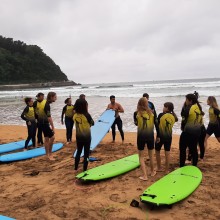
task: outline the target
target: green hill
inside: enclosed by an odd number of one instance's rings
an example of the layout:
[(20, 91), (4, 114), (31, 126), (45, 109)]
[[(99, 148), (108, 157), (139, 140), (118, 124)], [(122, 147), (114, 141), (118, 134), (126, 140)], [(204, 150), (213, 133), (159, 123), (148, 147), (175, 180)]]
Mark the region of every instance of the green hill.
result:
[(35, 45), (27, 45), (23, 42), (19, 41), (15, 41), (11, 38), (5, 38), (0, 35), (0, 84), (10, 84), (33, 83), (39, 83), (68, 81), (67, 77), (61, 70), (59, 66), (55, 64), (53, 60), (43, 52), (41, 48)]

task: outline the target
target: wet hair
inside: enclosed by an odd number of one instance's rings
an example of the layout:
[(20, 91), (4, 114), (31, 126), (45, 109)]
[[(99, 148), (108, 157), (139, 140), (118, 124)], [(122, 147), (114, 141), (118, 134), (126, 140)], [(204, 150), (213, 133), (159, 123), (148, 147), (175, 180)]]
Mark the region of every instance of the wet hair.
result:
[(148, 93), (144, 93), (143, 96), (144, 97), (148, 99), (149, 99), (149, 94)]
[(79, 99), (85, 99), (85, 94), (80, 94)]
[(74, 109), (76, 113), (83, 114), (87, 114), (88, 112), (88, 104), (86, 100), (82, 99), (77, 99), (74, 105)]
[(115, 100), (115, 97), (116, 96), (112, 95), (110, 97), (110, 101), (113, 97)]
[(44, 96), (45, 95), (41, 92), (39, 92), (36, 96), (38, 99), (40, 96)]
[(49, 101), (50, 102), (53, 97), (57, 95), (56, 94), (55, 92), (49, 92), (47, 96), (47, 101)]
[(196, 91), (194, 91), (194, 94), (198, 100), (199, 97), (199, 93)]
[(64, 102), (66, 105), (68, 103), (71, 98), (67, 98)]
[(169, 112), (172, 113), (174, 112), (174, 106), (172, 102), (166, 102), (165, 104), (164, 102), (164, 107), (168, 108)]
[(191, 100), (193, 105), (196, 104), (197, 104), (199, 108), (203, 115), (204, 115), (204, 111), (203, 113), (202, 108), (198, 100), (198, 99), (195, 94), (187, 94), (186, 96), (186, 100), (187, 98), (190, 102)]
[(143, 97), (139, 99), (137, 106), (137, 112), (139, 112), (142, 116), (143, 111), (145, 111), (149, 114), (151, 114), (152, 113), (149, 107), (148, 106), (148, 100), (144, 97)]
[(213, 96), (209, 96), (208, 99), (209, 103), (210, 101), (210, 106), (215, 108), (219, 109), (216, 98)]
[(32, 99), (33, 98), (28, 97), (27, 96), (24, 100), (27, 105)]

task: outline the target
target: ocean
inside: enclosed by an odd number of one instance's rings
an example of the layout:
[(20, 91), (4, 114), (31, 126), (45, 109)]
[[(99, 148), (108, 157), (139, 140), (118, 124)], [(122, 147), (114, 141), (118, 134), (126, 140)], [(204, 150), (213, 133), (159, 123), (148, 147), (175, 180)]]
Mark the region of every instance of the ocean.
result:
[(116, 101), (121, 104), (125, 111), (121, 116), (123, 123), (124, 131), (128, 131), (133, 132), (137, 129), (133, 122), (133, 113), (136, 109), (139, 98), (142, 97), (143, 93), (148, 93), (150, 97), (150, 101), (154, 103), (157, 113), (161, 113), (165, 102), (173, 102), (175, 112), (180, 120), (174, 125), (173, 132), (177, 134), (181, 132), (180, 128), (181, 118), (180, 114), (182, 106), (185, 100), (185, 95), (197, 91), (199, 94), (199, 100), (205, 114), (204, 121), (206, 126), (208, 123), (208, 110), (209, 106), (206, 105), (207, 97), (212, 95), (216, 97), (219, 105), (220, 105), (220, 78), (213, 78), (209, 79), (195, 79), (156, 81), (134, 82), (109, 83), (95, 84), (88, 84), (77, 86), (60, 87), (54, 88), (31, 89), (12, 91), (0, 91), (0, 124), (8, 125), (25, 125), (25, 122), (19, 117), (25, 107), (24, 98), (28, 96), (34, 99), (38, 92), (43, 92), (46, 96), (49, 91), (56, 92), (58, 98), (56, 102), (51, 105), (52, 116), (56, 128), (65, 129), (65, 126), (60, 123), (61, 114), (65, 98), (72, 96), (73, 104), (80, 94), (85, 94), (89, 105), (89, 112), (95, 121), (106, 108), (110, 101), (109, 100), (110, 95), (116, 95)]

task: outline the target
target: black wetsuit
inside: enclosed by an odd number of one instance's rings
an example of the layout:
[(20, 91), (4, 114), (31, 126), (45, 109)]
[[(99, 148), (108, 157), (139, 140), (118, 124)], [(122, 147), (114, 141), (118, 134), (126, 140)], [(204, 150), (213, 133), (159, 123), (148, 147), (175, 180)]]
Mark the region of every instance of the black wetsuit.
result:
[(75, 170), (79, 169), (78, 168), (78, 165), (80, 160), (80, 156), (82, 152), (82, 151), (84, 147), (84, 160), (83, 171), (86, 171), (88, 166), (89, 156), (90, 147), (91, 139), (91, 134), (90, 127), (94, 125), (94, 122), (90, 114), (81, 114), (75, 113), (73, 119), (74, 117), (74, 121), (76, 129), (76, 135), (77, 149), (77, 153), (75, 159)]
[(63, 118), (65, 113), (65, 120), (66, 132), (66, 136), (67, 142), (71, 142), (72, 140), (72, 132), (74, 124), (73, 117), (74, 106), (72, 105), (65, 105), (63, 108), (61, 118), (61, 122), (63, 122)]
[(36, 126), (35, 115), (34, 108), (32, 107), (26, 106), (26, 107), (23, 111), (21, 115), (21, 118), (26, 121), (26, 123), (28, 131), (28, 136), (25, 142), (25, 149), (28, 149), (28, 145), (30, 140), (32, 139), (32, 144), (34, 148), (35, 146), (35, 142), (36, 142), (35, 140), (37, 125)]

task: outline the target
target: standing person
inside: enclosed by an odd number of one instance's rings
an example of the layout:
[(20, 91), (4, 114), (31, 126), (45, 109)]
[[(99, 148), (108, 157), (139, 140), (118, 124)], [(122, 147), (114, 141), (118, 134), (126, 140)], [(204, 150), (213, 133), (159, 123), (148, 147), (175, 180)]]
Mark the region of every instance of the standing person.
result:
[(88, 166), (91, 138), (91, 134), (90, 127), (94, 125), (94, 122), (91, 116), (88, 112), (88, 105), (85, 99), (77, 99), (74, 106), (75, 112), (74, 116), (73, 117), (76, 129), (76, 135), (77, 151), (75, 159), (75, 172), (77, 172), (81, 154), (84, 147), (84, 154), (83, 171), (86, 171)]
[(157, 168), (158, 171), (162, 171), (161, 166), (161, 162), (160, 151), (162, 146), (164, 145), (165, 157), (165, 173), (169, 173), (170, 155), (170, 151), (172, 140), (172, 128), (174, 124), (174, 123), (178, 121), (178, 119), (175, 113), (174, 112), (174, 107), (173, 103), (169, 102), (165, 102), (167, 103), (164, 103), (163, 112), (158, 115), (158, 121), (159, 127), (160, 139), (156, 141), (155, 148), (156, 152)]
[(27, 105), (23, 111), (21, 115), (21, 118), (26, 121), (26, 123), (28, 131), (28, 136), (25, 142), (25, 150), (28, 150), (28, 145), (30, 140), (32, 140), (32, 144), (34, 148), (36, 143), (36, 140), (35, 142), (36, 130), (37, 127), (35, 119), (35, 114), (33, 106), (33, 99), (28, 97), (26, 97), (25, 100), (26, 105)]
[(144, 154), (144, 150), (145, 144), (147, 144), (148, 152), (150, 160), (150, 162), (151, 176), (152, 176), (156, 175), (156, 171), (154, 169), (154, 162), (153, 158), (154, 148), (154, 126), (156, 127), (158, 140), (159, 140), (160, 134), (159, 136), (159, 131), (157, 121), (154, 116), (154, 115), (151, 110), (148, 106), (148, 100), (144, 97), (142, 97), (138, 102), (137, 106), (137, 110), (134, 114), (134, 122), (137, 127), (137, 144), (139, 156), (140, 165), (143, 172), (143, 176), (138, 177), (142, 180), (148, 180), (146, 166), (145, 167)]
[(85, 94), (80, 94), (79, 99), (84, 99), (84, 101), (86, 97)]
[(63, 118), (65, 114), (65, 118), (66, 134), (67, 144), (70, 144), (72, 141), (72, 132), (74, 123), (73, 119), (74, 109), (74, 105), (73, 107), (71, 98), (67, 98), (64, 103), (66, 104), (63, 108), (61, 118), (61, 123), (64, 124), (63, 119)]
[(182, 119), (181, 127), (182, 131), (180, 138), (179, 146), (180, 150), (180, 167), (181, 167), (185, 166), (186, 154), (186, 150), (188, 146), (190, 152), (192, 156), (192, 164), (197, 167), (198, 157), (197, 144), (201, 133), (202, 119), (203, 114), (202, 109), (195, 95), (193, 94), (187, 94), (186, 97), (185, 103), (185, 107), (183, 108), (181, 113)]
[[(199, 147), (200, 151), (200, 159), (203, 160), (205, 152), (205, 148), (204, 144), (206, 133), (206, 129), (204, 123), (203, 117), (205, 114), (202, 110), (201, 114), (202, 118), (201, 123), (201, 131), (198, 142)], [(198, 98), (199, 100), (199, 93), (196, 91), (195, 90), (193, 94), (195, 95), (195, 96), (197, 100), (197, 103), (200, 108), (201, 110), (202, 108), (200, 104)], [(192, 158), (190, 150), (188, 148), (188, 159), (190, 162)], [(181, 113), (181, 117), (182, 116), (182, 112), (184, 112), (184, 109), (187, 108), (186, 104), (184, 103)]]
[(149, 100), (149, 94), (148, 93), (144, 93), (143, 96), (144, 97), (148, 100), (148, 106), (152, 111), (155, 117), (156, 119), (157, 117), (157, 115), (154, 104), (150, 101)]
[(47, 100), (44, 108), (43, 111), (40, 111), (38, 116), (39, 118), (39, 123), (41, 124), (44, 136), (45, 142), (45, 146), (46, 154), (49, 160), (55, 160), (55, 159), (52, 155), (52, 148), (55, 137), (54, 135), (55, 133), (55, 129), (51, 115), (50, 106), (50, 104), (56, 101), (57, 97), (55, 92), (49, 92), (47, 96)]
[(38, 146), (45, 144), (43, 142), (43, 138), (42, 133), (43, 135), (42, 127), (42, 123), (40, 123), (40, 120), (39, 115), (42, 115), (42, 113), (46, 103), (46, 100), (44, 100), (44, 94), (40, 92), (36, 96), (37, 100), (33, 103), (33, 108), (34, 106), (35, 113), (37, 120), (37, 142)]
[(207, 129), (205, 140), (205, 147), (207, 150), (207, 141), (210, 136), (214, 133), (215, 136), (219, 143), (220, 143), (220, 110), (215, 97), (213, 96), (209, 96), (207, 100), (207, 105), (209, 105), (210, 106), (209, 111), (209, 123)]
[(111, 109), (115, 111), (115, 120), (112, 126), (111, 127), (112, 131), (112, 135), (113, 141), (111, 142), (115, 142), (115, 138), (116, 134), (115, 127), (117, 125), (119, 131), (121, 136), (122, 142), (122, 143), (124, 142), (124, 138), (123, 125), (122, 121), (120, 117), (119, 113), (124, 113), (124, 109), (123, 108), (119, 103), (115, 102), (115, 97), (116, 96), (112, 95), (110, 97), (110, 104), (108, 104), (107, 108), (108, 109), (106, 110)]

